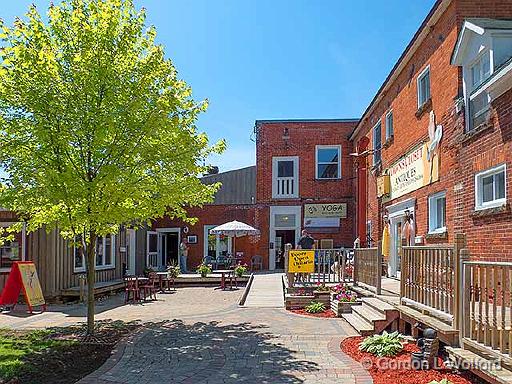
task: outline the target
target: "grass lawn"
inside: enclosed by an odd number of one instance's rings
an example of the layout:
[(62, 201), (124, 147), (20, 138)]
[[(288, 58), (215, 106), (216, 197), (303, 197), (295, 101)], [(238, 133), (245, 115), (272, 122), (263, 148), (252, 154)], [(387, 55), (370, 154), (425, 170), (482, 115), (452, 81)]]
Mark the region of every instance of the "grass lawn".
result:
[[(8, 381), (19, 376), (27, 371), (36, 368), (29, 362), (33, 358), (46, 352), (52, 349), (68, 348), (77, 341), (69, 340), (59, 340), (52, 338), (54, 332), (47, 330), (25, 331), (0, 330), (0, 378), (5, 381)], [(27, 357), (31, 358), (27, 362)]]
[(43, 330), (19, 331), (0, 329), (0, 384), (63, 384), (74, 383), (100, 367), (110, 356), (113, 348), (119, 340), (137, 328), (137, 324), (118, 321), (104, 321), (96, 323), (95, 336), (87, 336), (85, 324), (80, 324), (70, 327), (54, 328)]

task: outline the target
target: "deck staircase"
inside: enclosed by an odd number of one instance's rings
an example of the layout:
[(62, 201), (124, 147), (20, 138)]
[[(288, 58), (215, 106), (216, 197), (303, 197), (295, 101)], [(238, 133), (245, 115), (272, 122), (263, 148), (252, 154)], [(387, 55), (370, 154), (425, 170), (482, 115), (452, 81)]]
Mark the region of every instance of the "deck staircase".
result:
[(351, 313), (342, 314), (342, 317), (355, 329), (363, 336), (367, 336), (380, 333), (389, 327), (393, 330), (397, 329), (399, 314), (398, 310), (390, 304), (375, 297), (362, 297), (362, 305), (353, 306)]

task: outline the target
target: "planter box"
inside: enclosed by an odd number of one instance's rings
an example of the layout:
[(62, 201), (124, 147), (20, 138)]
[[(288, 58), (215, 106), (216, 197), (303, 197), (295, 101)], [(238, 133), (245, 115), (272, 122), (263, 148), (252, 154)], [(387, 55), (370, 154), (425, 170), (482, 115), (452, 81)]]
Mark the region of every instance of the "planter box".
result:
[(300, 295), (302, 296), (287, 294), (285, 296), (285, 305), (286, 309), (302, 309), (313, 301), (315, 301), (315, 296), (313, 295)]
[(324, 304), (327, 308), (329, 306), (330, 302), (331, 292), (329, 291), (313, 291), (314, 299), (314, 301), (320, 302)]
[(362, 305), (361, 301), (357, 300), (356, 302), (341, 302), (337, 300), (331, 300), (331, 310), (335, 313), (337, 317), (342, 317), (340, 316), (344, 313), (351, 313), (352, 311), (352, 307), (356, 305)]

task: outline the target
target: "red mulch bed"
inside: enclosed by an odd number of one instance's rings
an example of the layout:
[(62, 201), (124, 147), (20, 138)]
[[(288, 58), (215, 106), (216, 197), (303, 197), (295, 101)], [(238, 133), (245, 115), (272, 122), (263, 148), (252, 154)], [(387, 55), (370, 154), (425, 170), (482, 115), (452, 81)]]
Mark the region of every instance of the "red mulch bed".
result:
[(309, 313), (304, 310), (304, 309), (290, 309), (289, 311), (297, 314), (320, 318), (335, 318), (336, 316), (334, 312), (333, 311), (329, 309), (319, 313)]
[[(470, 372), (464, 372), (457, 374), (451, 370), (444, 368), (442, 360), (439, 357), (439, 369), (423, 370), (415, 370), (410, 367), (409, 363), (412, 352), (420, 351), (415, 344), (410, 343), (405, 345), (403, 351), (394, 357), (386, 357), (380, 358), (368, 353), (359, 350), (359, 345), (364, 338), (362, 337), (351, 337), (344, 340), (341, 344), (342, 351), (357, 361), (362, 363), (364, 367), (368, 370), (373, 380), (374, 384), (388, 384), (392, 383), (409, 384), (427, 384), (434, 380), (439, 381), (446, 377), (452, 384), (484, 383)], [(371, 361), (371, 367), (368, 366)]]

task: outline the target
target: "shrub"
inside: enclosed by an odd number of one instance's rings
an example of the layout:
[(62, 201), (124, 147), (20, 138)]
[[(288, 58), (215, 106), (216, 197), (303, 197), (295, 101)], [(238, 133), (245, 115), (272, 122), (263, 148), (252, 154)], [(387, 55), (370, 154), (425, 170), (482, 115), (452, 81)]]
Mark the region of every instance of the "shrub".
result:
[(392, 333), (388, 333), (385, 331), (380, 335), (376, 335), (365, 338), (358, 348), (362, 351), (367, 352), (379, 357), (390, 356), (395, 356), (403, 349), (403, 345), (401, 341), (404, 337), (397, 331)]
[(180, 275), (181, 271), (179, 266), (175, 265), (169, 265), (167, 268), (168, 277), (173, 279), (178, 277)]
[(305, 311), (309, 313), (319, 313), (324, 312), (326, 308), (324, 304), (320, 302), (311, 302), (310, 304), (305, 307)]

